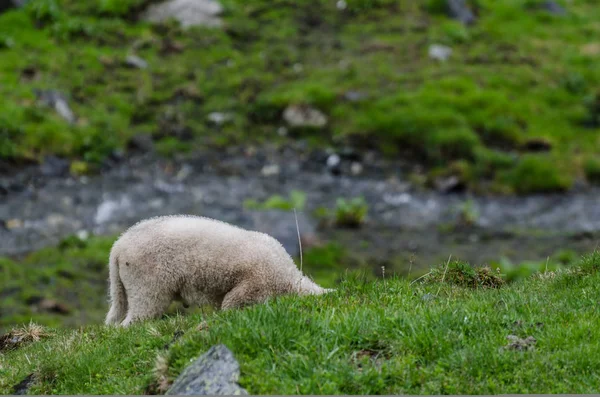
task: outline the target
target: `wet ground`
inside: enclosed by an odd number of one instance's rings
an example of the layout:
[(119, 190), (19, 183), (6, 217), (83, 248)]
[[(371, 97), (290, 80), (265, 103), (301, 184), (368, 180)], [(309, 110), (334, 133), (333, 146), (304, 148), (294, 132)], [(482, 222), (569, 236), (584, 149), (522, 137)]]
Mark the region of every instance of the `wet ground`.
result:
[[(521, 197), (485, 197), (425, 191), (406, 182), (401, 164), (379, 160), (375, 155), (360, 156), (344, 155), (332, 159), (330, 153), (303, 154), (296, 150), (249, 150), (233, 149), (228, 153), (199, 153), (185, 160), (165, 160), (146, 154), (117, 159), (96, 176), (71, 177), (61, 160), (51, 159), (45, 165), (20, 168), (4, 168), (0, 180), (0, 255), (17, 256), (56, 243), (72, 233), (82, 236), (118, 233), (140, 219), (158, 215), (183, 213), (207, 216), (276, 235), (293, 255), (297, 253), (295, 221), (292, 211), (252, 211), (244, 208), (244, 201), (250, 199), (263, 200), (275, 194), (286, 196), (294, 189), (306, 193), (306, 207), (299, 213), (302, 234), (317, 236), (319, 241), (338, 241), (359, 257), (391, 264), (399, 271), (430, 265), (452, 255), (478, 264), (505, 256), (514, 261), (542, 260), (560, 250), (592, 251), (600, 240), (600, 207), (597, 200), (600, 190), (589, 188), (568, 194)], [(319, 207), (335, 208), (336, 199), (363, 196), (370, 207), (367, 222), (359, 229), (340, 229), (333, 227), (320, 227), (312, 212)]]

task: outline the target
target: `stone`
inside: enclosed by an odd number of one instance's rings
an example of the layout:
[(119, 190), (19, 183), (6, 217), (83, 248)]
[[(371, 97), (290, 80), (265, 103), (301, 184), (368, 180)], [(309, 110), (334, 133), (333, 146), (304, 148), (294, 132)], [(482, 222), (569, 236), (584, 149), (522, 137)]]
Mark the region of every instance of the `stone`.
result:
[(143, 13), (142, 18), (147, 21), (157, 23), (164, 22), (170, 19), (175, 19), (185, 28), (194, 26), (217, 27), (222, 26), (222, 22), (219, 16), (223, 11), (222, 5), (218, 2), (214, 0), (169, 0), (161, 3), (152, 5)]
[(239, 364), (234, 357), (232, 352), (225, 345), (216, 345), (211, 348), (183, 371), (166, 393), (166, 395), (248, 395), (247, 391), (239, 386), (240, 369)]
[(540, 8), (546, 11), (551, 14), (559, 16), (565, 16), (567, 13), (566, 9), (555, 1), (551, 0), (547, 0), (549, 1), (544, 1), (540, 6)]
[(34, 94), (35, 94), (39, 102), (47, 106), (51, 107), (64, 119), (72, 125), (75, 121), (75, 116), (70, 108), (66, 98), (63, 94), (57, 91), (51, 90), (34, 90)]
[(0, 0), (0, 13), (4, 12), (12, 8), (19, 8), (25, 5), (28, 2), (25, 0)]
[(126, 57), (125, 62), (126, 65), (133, 68), (144, 69), (148, 68), (148, 64), (145, 60), (140, 57), (136, 55), (130, 55)]
[(220, 126), (232, 120), (233, 118), (234, 117), (230, 114), (221, 112), (212, 112), (207, 115), (207, 119), (212, 123), (217, 126)]
[(68, 175), (70, 169), (70, 165), (69, 161), (55, 156), (50, 155), (45, 157), (43, 162), (40, 167), (41, 175), (47, 176), (51, 176), (55, 177), (64, 176)]
[(322, 128), (326, 126), (328, 119), (320, 110), (304, 105), (290, 105), (284, 110), (283, 117), (286, 122), (292, 127), (296, 127), (301, 128), (305, 127), (314, 128)]
[(27, 395), (28, 393), (29, 388), (32, 386), (35, 381), (35, 374), (33, 373), (28, 374), (23, 380), (13, 387), (11, 393), (15, 395)]
[(447, 177), (439, 177), (434, 180), (434, 185), (437, 190), (442, 193), (454, 193), (463, 191), (466, 187), (463, 181), (457, 176), (452, 175)]
[(439, 61), (443, 62), (448, 60), (452, 53), (452, 48), (443, 45), (435, 44), (431, 44), (428, 50), (428, 54), (430, 58)]
[(467, 4), (467, 0), (447, 0), (448, 12), (451, 17), (458, 20), (466, 25), (470, 25), (476, 22), (476, 17), (471, 9)]

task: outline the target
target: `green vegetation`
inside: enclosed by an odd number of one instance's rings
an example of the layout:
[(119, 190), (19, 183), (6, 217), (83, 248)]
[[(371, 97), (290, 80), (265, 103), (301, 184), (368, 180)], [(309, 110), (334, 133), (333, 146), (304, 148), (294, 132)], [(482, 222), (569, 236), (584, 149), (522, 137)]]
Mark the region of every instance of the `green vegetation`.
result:
[[(286, 0), (222, 1), (226, 9), (223, 29), (194, 28), (186, 31), (171, 23), (153, 26), (138, 20), (137, 15), (151, 0), (96, 0), (85, 2), (70, 0), (32, 0), (26, 8), (0, 14), (0, 158), (37, 159), (51, 153), (94, 165), (115, 150), (125, 149), (134, 135), (150, 134), (159, 153), (169, 156), (205, 147), (305, 139), (315, 145), (366, 144), (392, 156), (401, 154), (436, 169), (460, 160), (464, 166), (468, 188), (520, 193), (562, 191), (569, 188), (580, 174), (595, 182), (596, 178), (585, 158), (600, 155), (598, 136), (600, 70), (593, 67), (600, 53), (598, 45), (589, 39), (598, 33), (599, 8), (590, 0), (567, 4), (566, 16), (553, 16), (530, 1), (477, 0), (478, 22), (469, 28), (446, 17), (442, 2), (348, 1), (345, 11), (337, 9), (334, 1), (297, 2)], [(325, 113), (330, 120), (323, 129), (306, 128), (292, 129), (289, 137), (281, 137), (275, 132), (283, 125), (282, 112), (289, 105), (309, 105)], [(36, 99), (36, 90), (55, 90), (64, 94), (77, 118), (71, 125)], [(445, 63), (427, 57), (430, 44), (450, 45), (454, 53)], [(134, 53), (150, 65), (143, 70), (127, 65), (126, 58)], [(230, 115), (224, 123), (214, 123), (209, 116), (213, 111)], [(354, 100), (344, 94), (349, 92), (361, 93)], [(88, 171), (79, 162), (74, 172)]]
[(244, 201), (244, 207), (248, 209), (257, 210), (266, 210), (275, 209), (288, 211), (293, 209), (302, 210), (304, 207), (306, 200), (306, 194), (300, 191), (292, 190), (289, 195), (289, 200), (280, 195), (273, 195), (261, 203), (254, 199), (248, 199)]
[(335, 209), (335, 224), (340, 227), (359, 227), (365, 220), (368, 210), (368, 205), (362, 196), (350, 199), (338, 198)]
[[(472, 269), (456, 261), (452, 266), (444, 264), (433, 270), (447, 277), (417, 282), (387, 277), (378, 282), (368, 282), (359, 276), (345, 276), (335, 293), (319, 297), (281, 297), (243, 310), (169, 317), (136, 325), (126, 329), (98, 326), (83, 327), (76, 330), (46, 330), (47, 337), (0, 354), (0, 392), (9, 394), (14, 386), (32, 373), (34, 382), (28, 393), (63, 394), (134, 394), (164, 392), (185, 366), (215, 344), (223, 343), (233, 351), (241, 366), (241, 385), (253, 394), (413, 394), (595, 393), (599, 381), (595, 364), (600, 353), (600, 332), (597, 326), (597, 297), (600, 292), (600, 254), (594, 253), (567, 270), (542, 272), (530, 277), (493, 289), (462, 282), (472, 275)], [(528, 343), (527, 348), (517, 341), (521, 340)]]
[(83, 241), (73, 236), (66, 239), (56, 248), (50, 247), (31, 254), (19, 261), (0, 257), (0, 271), (2, 278), (0, 285), (0, 295), (2, 299), (2, 306), (0, 318), (0, 331), (10, 325), (29, 322), (32, 317), (40, 324), (54, 326), (72, 326), (80, 324), (101, 322), (105, 314), (108, 296), (107, 292), (108, 280), (107, 263), (108, 253), (115, 238), (105, 237), (96, 237)]

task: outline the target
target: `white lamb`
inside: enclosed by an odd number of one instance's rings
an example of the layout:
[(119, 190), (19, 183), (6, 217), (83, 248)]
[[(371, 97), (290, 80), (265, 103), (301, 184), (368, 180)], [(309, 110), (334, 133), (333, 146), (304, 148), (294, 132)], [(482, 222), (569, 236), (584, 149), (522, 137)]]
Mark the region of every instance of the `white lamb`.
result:
[(276, 239), (266, 234), (247, 230), (219, 221), (203, 217), (178, 215), (152, 218), (137, 223), (120, 236), (111, 249), (109, 263), (110, 296), (111, 306), (106, 318), (106, 324), (119, 324), (126, 326), (133, 322), (161, 316), (173, 300), (180, 300), (186, 305), (198, 305), (209, 304), (222, 309), (238, 308), (251, 304), (263, 302), (269, 297), (284, 294), (319, 295), (333, 290), (323, 289), (301, 273), (290, 256)]

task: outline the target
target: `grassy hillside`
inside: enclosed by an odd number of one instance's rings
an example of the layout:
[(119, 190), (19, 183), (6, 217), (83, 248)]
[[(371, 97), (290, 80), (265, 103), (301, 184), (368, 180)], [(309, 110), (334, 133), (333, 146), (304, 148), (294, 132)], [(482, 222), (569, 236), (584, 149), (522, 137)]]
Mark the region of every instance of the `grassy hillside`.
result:
[(600, 295), (600, 254), (594, 253), (566, 271), (540, 273), (521, 281), (505, 285), (495, 271), (473, 271), (459, 263), (438, 267), (416, 284), (397, 278), (368, 283), (359, 277), (347, 277), (335, 293), (322, 297), (284, 297), (242, 310), (171, 317), (136, 325), (128, 329), (93, 326), (72, 330), (27, 328), (20, 333), (41, 338), (0, 354), (0, 392), (9, 393), (13, 387), (31, 374), (33, 382), (29, 393), (62, 394), (134, 394), (163, 392), (184, 367), (214, 344), (223, 343), (233, 351), (241, 365), (241, 385), (254, 394), (395, 394), (597, 393), (600, 379), (596, 369), (600, 349), (597, 306)]
[[(446, 16), (442, 1), (348, 0), (345, 10), (338, 10), (335, 1), (226, 0), (223, 29), (181, 29), (174, 24), (151, 26), (136, 18), (148, 0), (106, 1), (32, 0), (27, 8), (0, 14), (0, 158), (20, 161), (54, 153), (74, 159), (73, 173), (89, 172), (107, 157), (125, 148), (134, 136), (151, 135), (158, 151), (165, 155), (186, 153), (200, 147), (306, 139), (315, 146), (339, 145), (370, 146), (390, 156), (401, 156), (429, 167), (431, 175), (456, 174), (473, 189), (523, 193), (567, 190), (578, 178), (597, 183), (600, 174), (599, 107), (600, 71), (594, 66), (600, 55), (600, 46), (591, 39), (599, 34), (600, 9), (594, 0), (565, 1), (566, 15), (554, 15), (541, 8), (537, 0), (477, 0), (478, 23), (468, 28)], [(284, 124), (282, 112), (289, 105), (307, 105), (318, 109), (330, 119), (324, 128), (290, 128), (285, 138), (277, 133)], [(57, 90), (65, 95), (77, 119), (71, 125), (36, 98), (35, 90)], [(427, 55), (431, 44), (449, 45), (453, 51), (448, 61), (438, 62)], [(128, 55), (138, 55), (149, 64), (144, 70), (126, 63)], [(223, 124), (208, 116), (213, 112), (221, 113)]]

